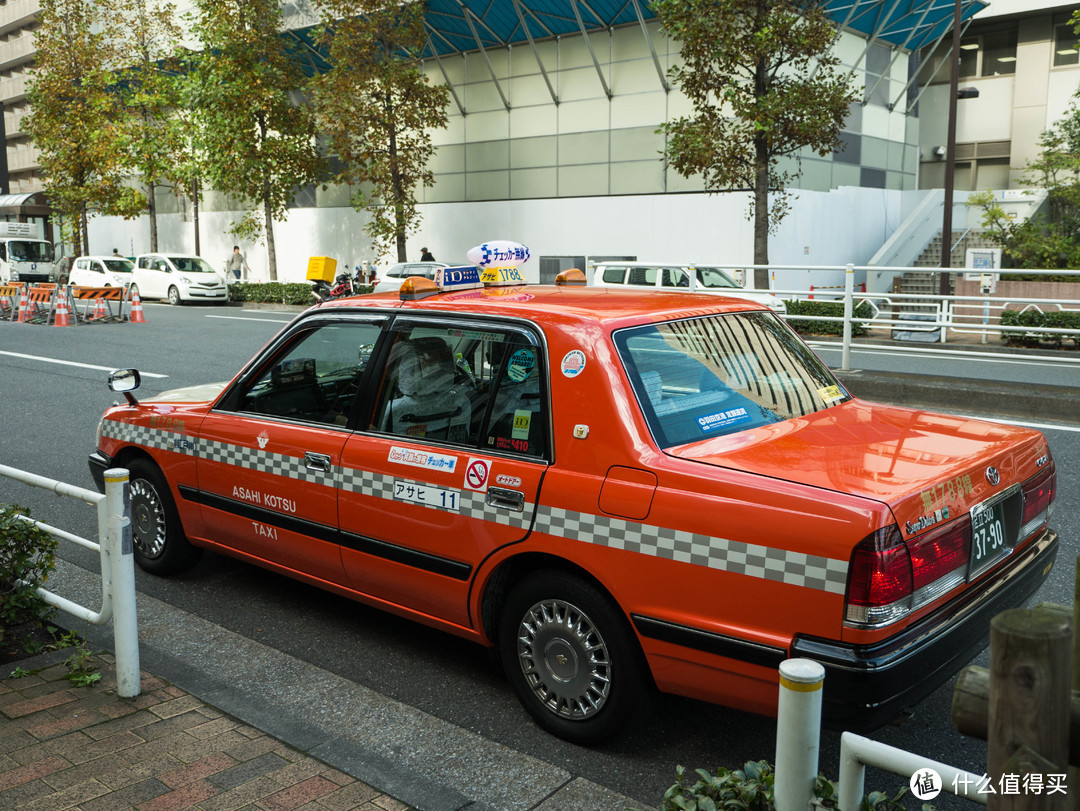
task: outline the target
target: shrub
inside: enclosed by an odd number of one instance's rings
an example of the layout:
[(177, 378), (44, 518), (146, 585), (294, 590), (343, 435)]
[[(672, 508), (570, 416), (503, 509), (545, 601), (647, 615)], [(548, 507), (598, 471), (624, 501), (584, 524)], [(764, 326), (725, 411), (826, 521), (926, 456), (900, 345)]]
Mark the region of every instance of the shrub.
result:
[[(789, 325), (801, 334), (843, 335), (844, 304), (839, 301), (825, 301), (792, 299), (786, 301)], [(853, 318), (870, 320), (873, 316), (873, 308), (867, 301), (860, 301), (853, 309)], [(856, 321), (852, 321), (852, 336), (862, 336), (868, 333), (868, 325)], [(791, 317), (799, 315), (818, 316), (840, 318), (838, 321), (803, 320)]]
[[(311, 283), (307, 282), (235, 282), (228, 285), (229, 300), (237, 302), (268, 303), (307, 306), (313, 303)], [(356, 290), (356, 295), (372, 292), (372, 286), (361, 286)]]
[[(1043, 312), (1036, 309), (1021, 310), (1003, 310), (1000, 317), (1001, 327), (1045, 328), (1050, 329), (1080, 329), (1080, 312), (1055, 311)], [(1080, 345), (1080, 336), (1074, 335), (1027, 332), (1023, 330), (1002, 330), (1001, 340), (1008, 345), (1037, 347), (1044, 343), (1049, 343), (1060, 349), (1066, 340), (1072, 340), (1074, 347)]]
[(38, 527), (29, 518), (29, 510), (13, 505), (0, 506), (0, 627), (5, 631), (25, 622), (43, 622), (53, 611), (36, 593), (36, 589), (44, 584), (49, 574), (55, 567), (56, 538)]

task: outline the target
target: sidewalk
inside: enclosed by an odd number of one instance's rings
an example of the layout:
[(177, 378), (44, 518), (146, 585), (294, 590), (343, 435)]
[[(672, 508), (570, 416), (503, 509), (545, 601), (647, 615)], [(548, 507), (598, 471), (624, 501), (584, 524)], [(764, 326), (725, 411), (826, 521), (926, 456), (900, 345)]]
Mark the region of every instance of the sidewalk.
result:
[(94, 656), (103, 679), (91, 687), (73, 687), (66, 678), (65, 660), (72, 651), (62, 650), (23, 661), (19, 666), (30, 674), (15, 678), (5, 673), (0, 685), (0, 809), (56, 811), (73, 807), (88, 811), (130, 808), (151, 811), (196, 807), (210, 811), (246, 807), (279, 810), (302, 808), (331, 810), (404, 811), (409, 806), (229, 716), (159, 678), (143, 671), (141, 695), (131, 699), (117, 697), (112, 655)]

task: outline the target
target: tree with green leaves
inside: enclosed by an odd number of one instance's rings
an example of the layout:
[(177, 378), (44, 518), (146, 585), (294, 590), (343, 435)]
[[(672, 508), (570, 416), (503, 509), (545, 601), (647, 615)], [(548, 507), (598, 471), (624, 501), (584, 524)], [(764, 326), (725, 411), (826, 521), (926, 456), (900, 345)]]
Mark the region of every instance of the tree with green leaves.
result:
[(417, 189), (434, 185), (433, 173), (426, 167), (435, 151), (430, 131), (447, 126), (448, 89), (431, 83), (423, 73), (420, 58), (425, 45), (424, 3), (386, 3), (379, 0), (315, 0), (323, 21), (317, 36), (329, 57), (330, 69), (311, 83), (321, 133), (325, 135), (330, 151), (340, 159), (342, 168), (334, 180), (357, 187), (350, 200), (355, 210), (368, 212), (370, 218), (365, 228), (378, 255), (395, 249), (398, 261), (406, 261), (406, 237), (421, 225), (416, 196)]
[(279, 32), (282, 27), (281, 4), (275, 0), (195, 0), (197, 12), (192, 26), (204, 49), (193, 58), (195, 69), (189, 76), (189, 107), (196, 119), (195, 145), (204, 178), (216, 189), (257, 207), (233, 224), (231, 232), (240, 239), (267, 240), (270, 281), (278, 279), (273, 221), (285, 215), (299, 188), (318, 181), (322, 170), (311, 109), (297, 97), (307, 78)]
[(99, 0), (99, 11), (107, 19), (123, 20), (125, 24), (109, 28), (109, 45), (116, 55), (119, 81), (116, 88), (124, 114), (122, 128), (130, 165), (140, 175), (145, 186), (150, 229), (150, 251), (157, 252), (158, 246), (156, 188), (164, 184), (176, 189), (180, 180), (177, 167), (185, 153), (184, 131), (174, 112), (180, 103), (180, 80), (177, 61), (173, 56), (182, 33), (177, 21), (175, 4), (166, 0)]
[(105, 214), (134, 219), (146, 206), (142, 194), (124, 184), (127, 168), (121, 128), (123, 117), (114, 85), (113, 62), (105, 31), (108, 21), (100, 15), (100, 6), (89, 0), (41, 0), (40, 26), (35, 33), (36, 60), (28, 82), (27, 96), (31, 107), (24, 125), (39, 153), (39, 161), (47, 199), (64, 224), (65, 239), (83, 253), (88, 253), (87, 221), (94, 214)]
[[(768, 265), (768, 239), (790, 208), (789, 185), (799, 174), (784, 168), (784, 161), (807, 149), (825, 157), (837, 147), (840, 128), (857, 93), (838, 69), (839, 60), (830, 52), (836, 28), (824, 11), (823, 0), (654, 0), (652, 8), (670, 36), (679, 42), (683, 64), (672, 67), (669, 74), (693, 106), (693, 115), (669, 121), (659, 129), (667, 136), (665, 159), (683, 176), (703, 175), (708, 192), (753, 190), (749, 213), (754, 223), (754, 264)], [(768, 270), (759, 267), (755, 272), (755, 287), (768, 288)]]

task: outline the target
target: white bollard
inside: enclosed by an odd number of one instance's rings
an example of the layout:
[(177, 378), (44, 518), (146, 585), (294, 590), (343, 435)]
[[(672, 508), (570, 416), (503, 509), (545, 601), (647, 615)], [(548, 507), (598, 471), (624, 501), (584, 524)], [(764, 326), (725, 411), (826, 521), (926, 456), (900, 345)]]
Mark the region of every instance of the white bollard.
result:
[(114, 646), (116, 658), (117, 689), (120, 696), (126, 698), (138, 696), (141, 690), (140, 668), (134, 577), (134, 566), (130, 509), (129, 470), (115, 467), (104, 474), (108, 522), (106, 545), (109, 560), (113, 613)]
[(813, 790), (818, 771), (821, 721), (822, 691), (825, 671), (821, 663), (808, 659), (787, 659), (779, 665), (780, 683), (777, 722), (777, 743), (774, 780), (774, 798), (776, 811), (805, 811), (813, 797)]

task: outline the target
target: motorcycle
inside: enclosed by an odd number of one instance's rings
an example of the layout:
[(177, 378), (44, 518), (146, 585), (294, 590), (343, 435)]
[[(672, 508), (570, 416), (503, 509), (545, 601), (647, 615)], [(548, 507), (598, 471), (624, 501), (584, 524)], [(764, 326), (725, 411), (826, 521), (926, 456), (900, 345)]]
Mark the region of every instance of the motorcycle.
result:
[(358, 282), (358, 278), (345, 272), (337, 275), (333, 288), (323, 279), (312, 280), (313, 289), (312, 294), (316, 304), (354, 295)]

